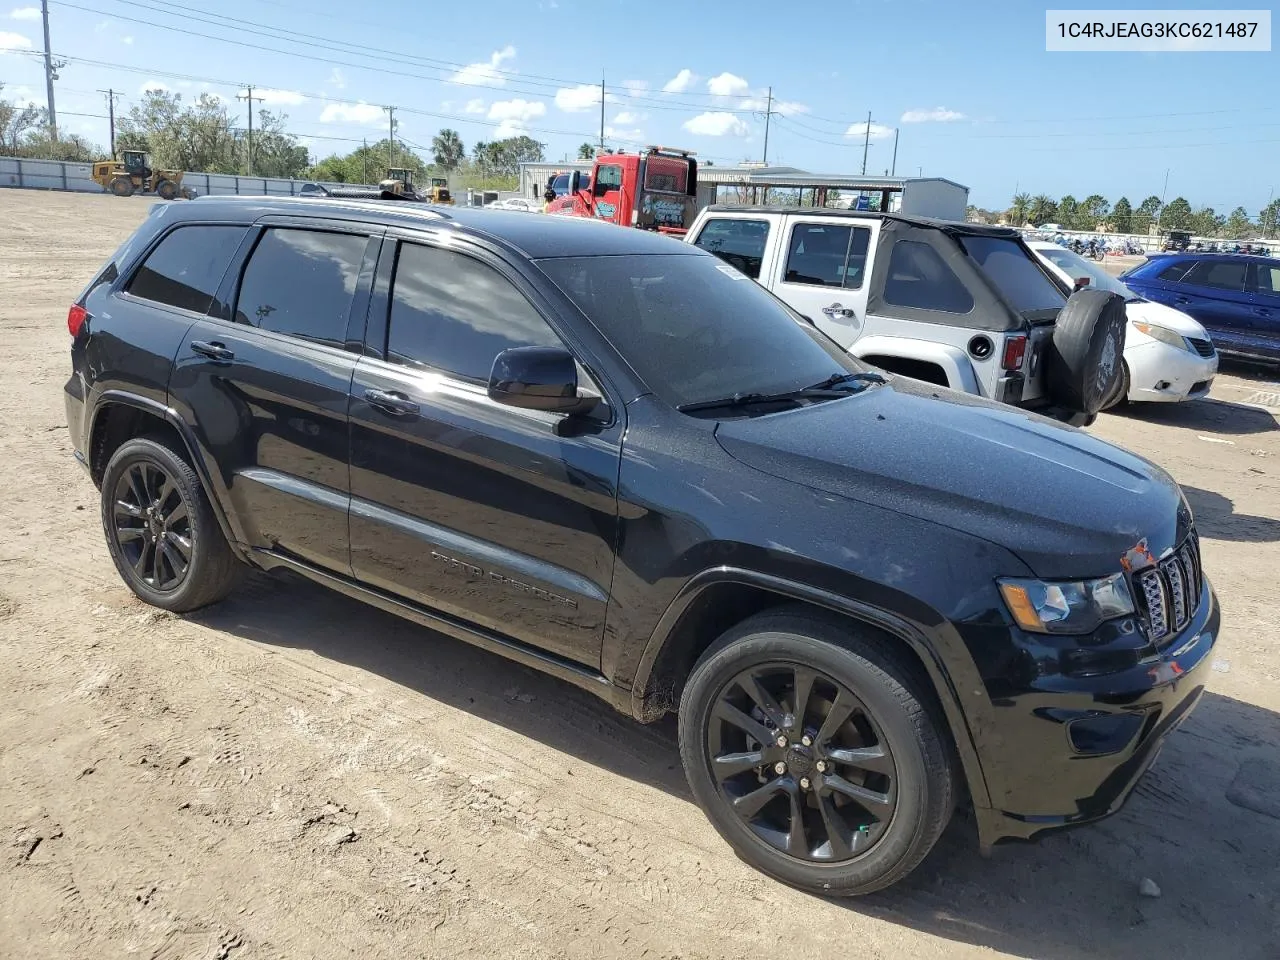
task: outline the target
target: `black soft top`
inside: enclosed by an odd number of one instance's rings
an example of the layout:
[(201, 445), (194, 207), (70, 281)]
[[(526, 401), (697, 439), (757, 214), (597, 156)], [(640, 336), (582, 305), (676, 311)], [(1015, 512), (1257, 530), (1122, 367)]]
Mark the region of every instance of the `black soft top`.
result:
[(235, 197), (207, 196), (166, 208), (166, 214), (177, 219), (223, 220), (249, 222), (270, 215), (353, 220), (389, 227), (455, 230), (495, 241), (530, 259), (572, 257), (663, 254), (672, 255), (705, 255), (699, 248), (653, 232), (627, 228), (585, 218), (529, 214), (525, 212), (442, 206), (403, 200), (352, 199), (320, 196), (296, 197)]

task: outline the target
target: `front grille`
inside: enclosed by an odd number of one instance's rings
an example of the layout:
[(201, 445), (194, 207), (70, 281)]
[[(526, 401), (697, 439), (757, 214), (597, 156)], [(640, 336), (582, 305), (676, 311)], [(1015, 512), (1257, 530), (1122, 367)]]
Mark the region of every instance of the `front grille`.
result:
[(1158, 645), (1186, 627), (1200, 605), (1203, 587), (1198, 540), (1193, 533), (1179, 548), (1153, 566), (1139, 571), (1133, 575), (1137, 606), (1146, 623), (1151, 640)]
[(1195, 350), (1201, 357), (1208, 358), (1214, 357), (1215, 349), (1211, 341), (1203, 339), (1189, 337), (1186, 338)]

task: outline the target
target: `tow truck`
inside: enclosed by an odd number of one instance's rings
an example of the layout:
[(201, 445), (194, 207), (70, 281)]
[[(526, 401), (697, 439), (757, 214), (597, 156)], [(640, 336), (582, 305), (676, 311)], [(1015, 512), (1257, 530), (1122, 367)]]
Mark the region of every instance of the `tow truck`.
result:
[(549, 203), (546, 213), (554, 215), (585, 217), (669, 234), (684, 235), (697, 213), (697, 164), (694, 151), (661, 146), (647, 146), (639, 153), (607, 152), (597, 155), (589, 179), (578, 171), (570, 172), (568, 192)]

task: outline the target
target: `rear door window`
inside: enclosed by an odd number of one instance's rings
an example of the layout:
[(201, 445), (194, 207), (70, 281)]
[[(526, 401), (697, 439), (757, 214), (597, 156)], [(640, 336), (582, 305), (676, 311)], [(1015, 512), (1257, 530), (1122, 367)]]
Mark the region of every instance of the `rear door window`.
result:
[(1193, 265), (1194, 261), (1178, 261), (1160, 271), (1157, 275), (1157, 279), (1162, 281), (1175, 283), (1181, 281), (1186, 274), (1189, 268)]
[(1256, 267), (1256, 288), (1258, 292), (1266, 294), (1280, 294), (1280, 267), (1260, 264)]
[(930, 245), (919, 241), (899, 239), (893, 244), (884, 292), (886, 302), (900, 306), (959, 314), (965, 314), (973, 310), (975, 304), (971, 294), (963, 283)]
[(1059, 310), (1066, 304), (1066, 296), (1032, 257), (1015, 241), (1007, 237), (971, 236), (960, 237), (961, 246), (1020, 314), (1051, 310)]
[(1187, 273), (1181, 282), (1219, 289), (1238, 292), (1243, 291), (1247, 266), (1246, 262), (1214, 259), (1199, 260)]
[(368, 239), (365, 235), (290, 228), (267, 228), (254, 250), (243, 273), (235, 314), (237, 322), (340, 348), (345, 345), (347, 324)]
[(794, 226), (790, 236), (784, 282), (838, 288), (859, 289), (863, 281), (870, 230), (866, 228), (827, 223), (801, 223)]
[(507, 348), (527, 346), (565, 346), (532, 304), (499, 271), (470, 257), (457, 253), (413, 243), (402, 243), (396, 264), (389, 323), (387, 359), (393, 363), (439, 371), (478, 383), (487, 383), (497, 354)]
[(234, 225), (192, 225), (178, 228), (165, 236), (129, 281), (127, 292), (136, 297), (200, 314), (206, 314), (211, 306), (218, 286), (248, 228)]
[(770, 225), (765, 221), (721, 218), (708, 220), (694, 244), (714, 254), (755, 280), (759, 277)]

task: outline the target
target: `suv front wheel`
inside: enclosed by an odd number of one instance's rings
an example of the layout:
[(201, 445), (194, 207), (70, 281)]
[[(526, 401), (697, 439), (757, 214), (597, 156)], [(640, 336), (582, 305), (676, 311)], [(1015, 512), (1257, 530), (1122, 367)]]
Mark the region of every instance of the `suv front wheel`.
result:
[(235, 585), (241, 569), (218, 524), (202, 486), (192, 467), (161, 438), (146, 437), (125, 442), (112, 456), (105, 469), (101, 489), (102, 521), (110, 553), (119, 573), (131, 590), (146, 603), (174, 612), (188, 612), (224, 599)]
[(718, 831), (746, 862), (783, 882), (820, 895), (860, 895), (891, 885), (916, 867), (937, 841), (952, 814), (954, 789), (949, 750), (918, 668), (888, 640), (811, 611), (796, 610), (759, 614), (727, 632), (699, 659), (681, 698), (679, 731), (682, 760), (694, 795)]

